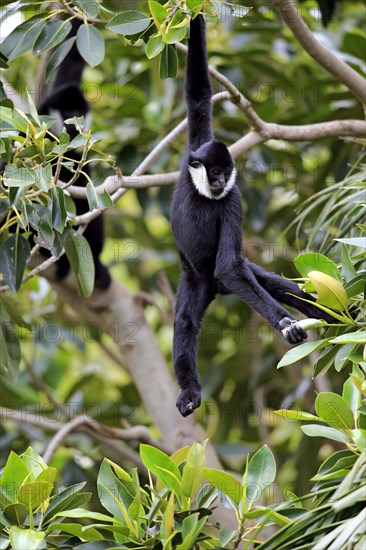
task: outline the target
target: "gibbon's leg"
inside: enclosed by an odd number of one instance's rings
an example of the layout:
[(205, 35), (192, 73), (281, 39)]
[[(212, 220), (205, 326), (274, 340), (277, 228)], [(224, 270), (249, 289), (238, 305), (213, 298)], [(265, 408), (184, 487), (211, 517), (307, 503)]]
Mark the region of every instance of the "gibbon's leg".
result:
[(251, 269), (248, 261), (242, 257), (236, 257), (229, 254), (227, 255), (220, 255), (217, 262), (214, 275), (231, 293), (236, 295), (248, 305), (254, 309), (270, 322), (273, 327), (278, 330), (282, 330), (288, 328), (287, 338), (289, 342), (293, 344), (302, 342), (307, 337), (306, 333), (290, 315), (258, 282)]
[(258, 282), (274, 299), (298, 310), (306, 316), (325, 320), (330, 323), (335, 322), (335, 319), (330, 315), (315, 306), (304, 301), (301, 298), (315, 302), (315, 298), (309, 294), (299, 289), (298, 285), (294, 282), (286, 279), (274, 273), (265, 271), (262, 267), (256, 265), (249, 261), (248, 263)]
[(201, 388), (196, 363), (196, 357), (197, 339), (200, 328), (201, 321), (208, 306), (215, 296), (214, 291), (207, 281), (199, 280), (183, 271), (178, 291), (174, 328), (173, 355), (175, 372), (180, 387), (182, 391), (177, 401), (177, 406), (182, 416), (187, 416), (193, 412), (200, 404), (201, 400)]

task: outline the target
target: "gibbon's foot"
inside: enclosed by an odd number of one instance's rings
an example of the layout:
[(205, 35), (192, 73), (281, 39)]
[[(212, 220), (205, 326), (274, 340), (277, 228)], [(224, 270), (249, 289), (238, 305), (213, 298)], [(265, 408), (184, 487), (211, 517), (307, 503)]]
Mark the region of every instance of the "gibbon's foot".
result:
[(182, 416), (185, 417), (193, 413), (194, 410), (200, 406), (201, 402), (201, 393), (200, 389), (193, 388), (189, 388), (182, 391), (178, 398), (176, 404), (179, 411)]
[(279, 323), (280, 330), (287, 329), (286, 338), (290, 344), (295, 344), (300, 343), (307, 338), (307, 334), (305, 330), (299, 325), (297, 321), (288, 317), (284, 317)]

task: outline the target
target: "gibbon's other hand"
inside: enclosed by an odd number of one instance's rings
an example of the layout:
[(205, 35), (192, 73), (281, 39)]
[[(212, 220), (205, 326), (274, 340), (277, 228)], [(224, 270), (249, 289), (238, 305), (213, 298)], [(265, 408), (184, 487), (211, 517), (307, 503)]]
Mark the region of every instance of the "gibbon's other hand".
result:
[(297, 344), (303, 342), (307, 338), (307, 334), (305, 330), (301, 327), (297, 321), (288, 317), (284, 317), (279, 323), (279, 327), (281, 331), (286, 329), (286, 338), (289, 343), (293, 344)]

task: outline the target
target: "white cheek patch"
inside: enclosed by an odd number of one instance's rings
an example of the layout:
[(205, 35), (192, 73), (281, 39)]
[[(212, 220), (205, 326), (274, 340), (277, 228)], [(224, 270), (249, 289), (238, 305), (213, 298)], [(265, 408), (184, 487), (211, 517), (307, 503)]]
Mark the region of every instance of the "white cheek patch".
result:
[(223, 191), (217, 198), (220, 199), (227, 195), (234, 185), (235, 185), (237, 172), (235, 167), (234, 167), (229, 178)]
[(204, 165), (200, 165), (200, 167), (196, 168), (189, 166), (189, 171), (193, 182), (199, 194), (213, 200), (219, 200), (226, 196), (235, 184), (236, 178), (237, 173), (235, 167), (233, 169), (224, 189), (220, 195), (213, 195), (211, 189), (206, 169), (205, 169)]
[(197, 190), (199, 194), (208, 198), (212, 199), (213, 197), (211, 193), (207, 172), (203, 164), (196, 168), (189, 166), (189, 170), (193, 183)]

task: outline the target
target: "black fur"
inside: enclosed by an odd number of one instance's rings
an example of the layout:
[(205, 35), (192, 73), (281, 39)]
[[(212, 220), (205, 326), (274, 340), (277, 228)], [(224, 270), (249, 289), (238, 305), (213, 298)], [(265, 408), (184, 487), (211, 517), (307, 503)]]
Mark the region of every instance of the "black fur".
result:
[[(339, 2), (336, 0), (317, 0), (317, 2), (321, 16), (322, 23), (324, 27), (327, 27), (336, 9), (336, 7)], [(300, 0), (300, 4), (304, 2), (304, 0)]]
[[(242, 256), (242, 209), (240, 192), (235, 183), (226, 191), (234, 166), (234, 161), (225, 145), (214, 140), (212, 128), (211, 91), (206, 54), (204, 18), (200, 14), (191, 23), (187, 66), (186, 93), (189, 127), (187, 153), (182, 165), (180, 180), (174, 192), (171, 209), (172, 227), (177, 243), (181, 260), (182, 272), (178, 291), (174, 331), (173, 355), (175, 372), (182, 391), (177, 402), (178, 409), (183, 416), (189, 415), (200, 405), (201, 391), (196, 364), (197, 338), (204, 313), (216, 294), (235, 294), (269, 321), (275, 329), (280, 330), (288, 327), (288, 341), (296, 344), (306, 338), (306, 333), (283, 307), (277, 301), (296, 308), (310, 317), (332, 319), (314, 306), (301, 301), (300, 297), (315, 301), (312, 296), (299, 290), (297, 284), (254, 265)], [(190, 169), (205, 166), (208, 179), (206, 190), (211, 198), (201, 195), (194, 184)]]
[[(89, 106), (81, 90), (81, 78), (85, 63), (79, 53), (75, 43), (59, 67), (50, 93), (40, 106), (38, 110), (40, 114), (52, 115), (57, 110), (62, 121), (75, 117), (86, 116), (89, 112)], [(101, 289), (107, 289), (112, 281), (108, 270), (100, 261), (99, 257), (102, 251), (104, 242), (104, 226), (102, 214), (89, 223), (83, 235), (90, 245), (95, 266), (95, 285)], [(70, 263), (64, 254), (57, 263), (57, 277), (61, 279), (67, 276), (70, 270)], [(74, 199), (77, 216), (89, 212), (88, 203), (86, 199)], [(71, 171), (62, 166), (60, 180), (66, 183), (72, 179), (73, 175)], [(73, 124), (66, 124), (66, 130), (72, 140), (79, 133)], [(77, 151), (68, 152), (67, 156), (76, 161), (81, 161), (81, 153)], [(72, 22), (73, 27), (69, 36), (74, 36), (82, 22), (75, 19)], [(87, 179), (82, 173), (75, 184), (86, 187)], [(89, 175), (89, 168), (86, 164), (82, 170)]]

